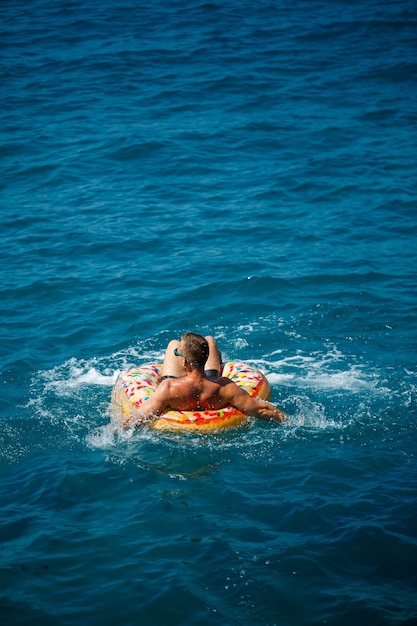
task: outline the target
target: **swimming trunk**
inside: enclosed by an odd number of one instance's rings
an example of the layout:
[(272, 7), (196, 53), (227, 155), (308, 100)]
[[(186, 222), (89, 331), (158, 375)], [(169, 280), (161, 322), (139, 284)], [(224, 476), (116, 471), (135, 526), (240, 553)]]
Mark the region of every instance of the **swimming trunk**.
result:
[(205, 370), (205, 373), (207, 377), (212, 378), (219, 378), (220, 376), (220, 371), (216, 369), (211, 369), (209, 370)]

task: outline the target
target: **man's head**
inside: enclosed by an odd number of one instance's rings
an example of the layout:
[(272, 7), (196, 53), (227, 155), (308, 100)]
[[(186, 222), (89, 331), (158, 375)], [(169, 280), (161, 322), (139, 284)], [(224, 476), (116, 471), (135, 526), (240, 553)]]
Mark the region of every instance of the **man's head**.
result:
[(181, 351), (192, 369), (204, 370), (204, 367), (209, 355), (209, 346), (207, 340), (203, 336), (190, 332), (186, 332), (181, 337)]

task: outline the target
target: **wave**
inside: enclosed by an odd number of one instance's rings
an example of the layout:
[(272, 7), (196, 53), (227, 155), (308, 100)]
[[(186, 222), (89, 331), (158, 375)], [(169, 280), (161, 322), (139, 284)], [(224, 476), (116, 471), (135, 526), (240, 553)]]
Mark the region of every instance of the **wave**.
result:
[[(336, 344), (323, 345), (322, 349), (309, 353), (300, 349), (291, 354), (287, 348), (279, 348), (252, 358), (250, 354), (252, 338), (258, 336), (264, 324), (267, 329), (272, 320), (266, 319), (238, 326), (233, 330), (219, 327), (216, 332), (226, 360), (235, 358), (245, 360), (262, 369), (270, 381), (272, 389), (272, 401), (289, 413), (290, 419), (287, 425), (271, 429), (271, 437), (281, 439), (303, 437), (312, 430), (318, 432), (349, 431), (351, 437), (363, 424), (374, 425), (376, 419), (387, 425), (387, 411), (405, 412), (417, 394), (411, 369), (408, 381), (389, 380), (384, 372), (375, 365), (343, 352)], [(30, 398), (22, 409), (24, 416), (41, 424), (46, 441), (60, 439), (60, 445), (82, 445), (83, 440), (91, 448), (104, 449), (133, 441), (140, 442), (157, 439), (161, 436), (143, 431), (134, 433), (121, 431), (109, 426), (110, 420), (109, 410), (110, 392), (119, 372), (137, 364), (162, 361), (164, 351), (158, 347), (169, 333), (164, 330), (159, 338), (153, 337), (110, 354), (86, 359), (73, 358), (48, 370), (33, 372), (30, 387)], [(256, 421), (249, 430), (235, 433), (241, 445), (253, 445), (259, 431), (264, 439), (263, 424)], [(24, 435), (20, 445), (23, 454), (32, 445)], [(223, 437), (223, 445), (228, 445), (235, 435)], [(2, 424), (3, 437), (13, 428)], [(21, 428), (20, 417), (13, 420), (18, 432)], [(294, 332), (286, 329), (291, 336)]]

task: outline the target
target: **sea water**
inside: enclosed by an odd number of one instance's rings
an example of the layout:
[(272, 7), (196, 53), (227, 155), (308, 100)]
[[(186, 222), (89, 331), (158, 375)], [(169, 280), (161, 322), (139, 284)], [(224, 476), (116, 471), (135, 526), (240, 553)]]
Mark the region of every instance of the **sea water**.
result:
[[(4, 625), (276, 625), (333, 624), (339, 626), (417, 623), (416, 408), (417, 219), (416, 112), (416, 6), (414, 0), (257, 1), (7, 0), (0, 4), (1, 89), (0, 134), (1, 375), (0, 442), (1, 491), (0, 618)], [(145, 430), (114, 432), (108, 425), (110, 392), (119, 372), (134, 364), (161, 361), (166, 344), (186, 330), (215, 335), (225, 359), (246, 361), (263, 369), (272, 384), (272, 400), (290, 415), (286, 425), (252, 421), (247, 428), (214, 435), (160, 434)]]

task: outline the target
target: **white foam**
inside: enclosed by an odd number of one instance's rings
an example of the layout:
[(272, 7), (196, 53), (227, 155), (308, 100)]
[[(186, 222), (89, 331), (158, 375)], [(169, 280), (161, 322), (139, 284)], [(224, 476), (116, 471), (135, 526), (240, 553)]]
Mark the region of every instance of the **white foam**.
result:
[(45, 391), (53, 390), (55, 393), (65, 395), (84, 386), (91, 386), (112, 387), (121, 371), (126, 370), (135, 365), (147, 362), (161, 362), (163, 355), (160, 351), (149, 350), (145, 353), (136, 347), (131, 347), (107, 357), (97, 357), (87, 360), (73, 358), (47, 371), (36, 373), (36, 379), (45, 381)]
[(109, 387), (113, 386), (121, 370), (117, 370), (102, 373), (95, 367), (90, 367), (87, 365), (82, 366), (73, 363), (68, 367), (56, 368), (48, 372), (44, 376), (47, 380), (45, 387), (46, 392), (52, 390), (56, 393), (61, 394), (66, 394), (83, 386), (102, 386)]
[(272, 385), (288, 384), (288, 383), (296, 378), (295, 374), (290, 374), (280, 373), (270, 372), (272, 373), (267, 373), (267, 377), (269, 381)]
[(308, 354), (298, 351), (297, 354), (275, 359), (270, 358), (281, 355), (282, 351), (278, 350), (273, 352), (257, 362), (257, 366), (264, 369), (271, 384), (275, 385), (289, 385), (301, 388), (320, 389), (324, 391), (333, 391), (337, 390), (353, 392), (366, 391), (387, 391), (379, 387), (379, 376), (374, 372), (368, 371), (363, 364), (350, 363), (348, 358), (334, 346), (329, 346), (327, 351)]
[(246, 339), (242, 338), (236, 338), (238, 339), (234, 340), (234, 345), (235, 349), (240, 349), (244, 348), (248, 346), (248, 343)]
[(109, 423), (99, 428), (94, 430), (87, 435), (85, 440), (87, 444), (94, 448), (103, 449), (111, 447), (115, 445), (115, 436), (116, 432), (115, 428), (113, 424)]
[(297, 384), (302, 386), (315, 388), (325, 390), (334, 390), (357, 391), (369, 389), (374, 389), (375, 385), (374, 381), (366, 379), (361, 372), (354, 367), (344, 372), (337, 372), (309, 371), (306, 376), (297, 377)]
[(86, 373), (82, 373), (77, 376), (77, 375), (67, 381), (67, 384), (70, 386), (77, 387), (83, 384), (91, 385), (95, 385), (112, 386), (115, 382), (119, 373), (119, 370), (117, 370), (110, 375), (106, 375), (101, 373), (95, 368), (90, 368)]

